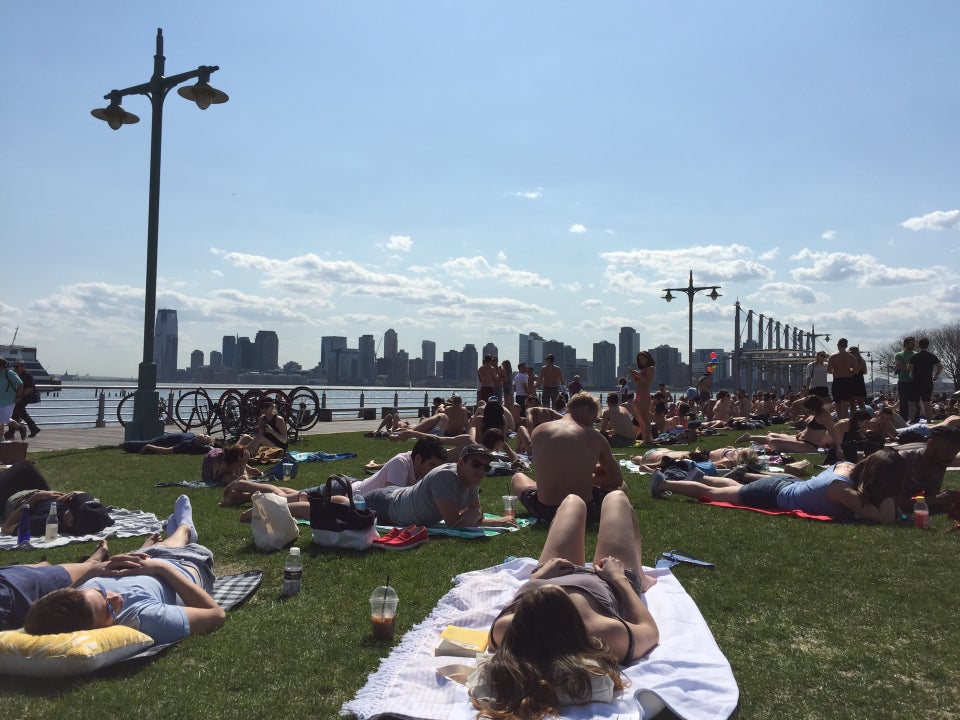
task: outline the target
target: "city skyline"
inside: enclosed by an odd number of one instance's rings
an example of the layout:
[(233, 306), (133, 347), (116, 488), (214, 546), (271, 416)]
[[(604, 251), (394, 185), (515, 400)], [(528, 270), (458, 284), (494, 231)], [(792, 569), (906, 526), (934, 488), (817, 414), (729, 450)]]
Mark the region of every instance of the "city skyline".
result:
[(631, 326), (643, 347), (676, 346), (686, 355), (687, 302), (664, 302), (664, 290), (694, 283), (720, 286), (716, 302), (701, 294), (694, 302), (694, 347), (733, 347), (735, 302), (791, 327), (848, 338), (863, 349), (878, 348), (920, 328), (944, 325), (960, 316), (960, 184), (953, 159), (960, 98), (952, 91), (960, 62), (953, 30), (960, 20), (958, 3), (813, 2), (790, 6), (743, 0), (731, 4), (614, 2), (600, 7), (540, 2), (345, 4), (292, 1), (276, 7), (251, 2), (88, 4), (54, 1), (0, 4), (0, 72), (5, 94), (0, 133), (16, 140), (0, 146), (0, 233), (11, 246), (0, 303), (0, 341), (34, 346), (50, 372), (133, 377), (142, 354), (151, 103), (133, 95), (122, 104), (142, 119), (115, 132), (89, 115), (109, 91), (146, 81), (151, 73), (156, 28), (163, 28), (168, 74), (218, 64), (212, 83), (230, 99), (203, 112), (173, 93), (165, 101), (156, 307), (177, 308), (180, 347), (210, 351), (224, 332), (244, 336), (269, 327), (281, 336), (280, 356), (309, 367), (321, 356), (320, 337), (375, 335), (392, 326), (411, 358), (422, 338), (436, 342), (436, 353), (491, 342), (512, 354), (518, 332), (559, 339), (589, 358), (593, 345)]

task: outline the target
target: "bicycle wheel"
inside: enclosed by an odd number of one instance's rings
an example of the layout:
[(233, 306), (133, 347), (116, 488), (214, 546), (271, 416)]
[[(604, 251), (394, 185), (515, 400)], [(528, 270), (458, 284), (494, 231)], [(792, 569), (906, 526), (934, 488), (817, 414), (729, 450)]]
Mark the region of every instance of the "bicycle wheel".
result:
[(279, 389), (270, 389), (262, 392), (261, 399), (269, 399), (274, 402), (277, 414), (281, 415), (287, 423), (288, 421), (289, 399), (286, 393)]
[(260, 401), (263, 396), (263, 391), (259, 389), (252, 389), (243, 395), (243, 397), (240, 408), (240, 424), (242, 432), (255, 435), (257, 431), (257, 421), (260, 415)]
[(121, 399), (117, 404), (116, 413), (118, 421), (124, 428), (133, 421), (134, 407), (134, 393), (130, 393)]
[(298, 386), (288, 394), (288, 401), (290, 412), (287, 422), (301, 432), (311, 428), (318, 423), (320, 402), (316, 393), (310, 387)]
[(199, 389), (185, 393), (177, 400), (175, 410), (175, 421), (182, 431), (189, 431), (194, 428), (202, 428), (206, 431), (210, 432), (214, 410), (213, 403), (205, 390)]
[(241, 412), (243, 401), (243, 395), (239, 390), (229, 389), (222, 394), (217, 403), (215, 413), (219, 419), (225, 439), (229, 438), (232, 442), (236, 442), (242, 433)]

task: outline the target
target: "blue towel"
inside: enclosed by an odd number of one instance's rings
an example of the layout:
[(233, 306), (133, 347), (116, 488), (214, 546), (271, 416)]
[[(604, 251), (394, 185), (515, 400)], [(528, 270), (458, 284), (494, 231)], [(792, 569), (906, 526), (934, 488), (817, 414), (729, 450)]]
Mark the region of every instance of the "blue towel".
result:
[(287, 454), (299, 462), (322, 462), (349, 459), (357, 457), (357, 453), (326, 453), (319, 450), (314, 452), (291, 452)]

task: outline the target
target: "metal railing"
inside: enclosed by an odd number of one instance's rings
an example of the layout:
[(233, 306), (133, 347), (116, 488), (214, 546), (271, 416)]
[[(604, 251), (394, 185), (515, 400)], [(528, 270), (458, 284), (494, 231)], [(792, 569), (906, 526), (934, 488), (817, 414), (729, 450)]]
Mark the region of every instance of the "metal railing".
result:
[[(136, 384), (70, 384), (59, 385), (36, 385), (41, 395), (41, 403), (26, 406), (28, 411), (40, 427), (102, 427), (119, 425), (117, 406), (127, 396), (137, 391)], [(460, 394), (469, 405), (474, 402), (475, 390), (461, 388), (410, 388), (310, 386), (318, 395), (322, 413), (321, 420), (348, 420), (362, 418), (381, 417), (388, 411), (396, 411), (405, 416), (417, 416), (430, 406), (432, 397), (440, 395), (446, 397), (454, 393)], [(202, 385), (177, 384), (158, 387), (166, 418), (166, 425), (175, 425), (173, 414), (178, 398), (183, 394), (203, 387), (215, 401), (226, 390), (233, 388), (246, 392), (256, 387), (249, 385)], [(276, 386), (286, 391), (294, 386)]]

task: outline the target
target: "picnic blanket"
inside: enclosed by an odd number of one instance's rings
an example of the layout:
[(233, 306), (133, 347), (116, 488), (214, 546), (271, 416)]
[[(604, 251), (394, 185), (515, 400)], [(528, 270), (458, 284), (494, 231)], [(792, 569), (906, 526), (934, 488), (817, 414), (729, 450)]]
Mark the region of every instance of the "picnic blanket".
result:
[(294, 452), (292, 451), (287, 453), (299, 462), (325, 462), (355, 458), (358, 454), (349, 452), (343, 453), (328, 453), (320, 451), (308, 452)]
[[(515, 532), (521, 528), (531, 526), (538, 521), (534, 518), (528, 517), (516, 518), (517, 527), (449, 527), (445, 525), (427, 526), (428, 535), (447, 536), (466, 538), (491, 537), (500, 535), (509, 532)], [(378, 532), (387, 533), (395, 528), (394, 526), (384, 525), (377, 525)], [(485, 513), (485, 517), (497, 517), (490, 513)]]
[[(211, 595), (221, 608), (226, 612), (245, 602), (260, 586), (264, 573), (260, 570), (253, 570), (242, 573), (219, 577), (214, 582)], [(168, 643), (160, 645), (152, 645), (126, 660), (142, 659), (158, 654), (175, 643)]]
[(698, 500), (701, 504), (705, 504), (719, 507), (746, 510), (769, 515), (788, 515), (799, 518), (813, 520), (830, 522), (834, 520), (831, 516), (810, 514), (800, 510), (775, 510), (761, 509), (739, 504), (712, 500), (706, 496), (702, 496)]
[(71, 535), (61, 534), (53, 541), (47, 544), (42, 537), (31, 538), (28, 542), (18, 545), (16, 535), (0, 535), (0, 549), (4, 550), (23, 549), (27, 550), (52, 548), (74, 543), (94, 541), (112, 537), (130, 537), (142, 535), (148, 535), (162, 529), (161, 521), (154, 514), (136, 510), (131, 510), (110, 506), (107, 511), (114, 520), (114, 524), (105, 528), (100, 533), (85, 535)]
[[(359, 720), (393, 717), (409, 720), (475, 720), (476, 712), (463, 685), (437, 674), (436, 668), (455, 663), (473, 664), (475, 660), (433, 655), (440, 632), (449, 624), (486, 630), (500, 611), (529, 577), (537, 562), (531, 558), (517, 558), (494, 567), (462, 574), (454, 578), (454, 585), (425, 620), (411, 629), (352, 699), (342, 705), (341, 714), (353, 713)], [(659, 627), (661, 643), (643, 658), (622, 669), (631, 684), (615, 702), (564, 708), (560, 717), (569, 720), (587, 720), (591, 718), (642, 720), (652, 717), (665, 706), (685, 720), (726, 720), (737, 706), (739, 693), (733, 673), (696, 605), (668, 569), (646, 570), (659, 581), (643, 596)]]

